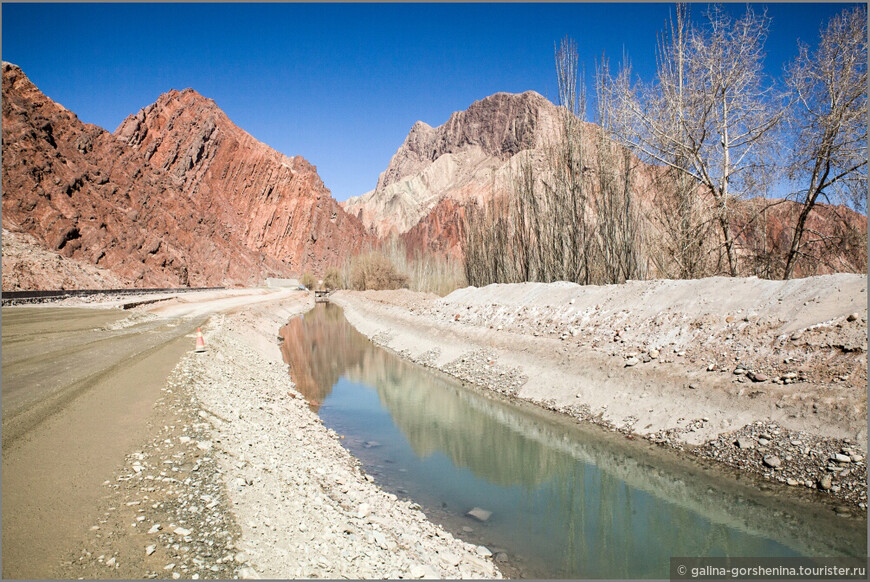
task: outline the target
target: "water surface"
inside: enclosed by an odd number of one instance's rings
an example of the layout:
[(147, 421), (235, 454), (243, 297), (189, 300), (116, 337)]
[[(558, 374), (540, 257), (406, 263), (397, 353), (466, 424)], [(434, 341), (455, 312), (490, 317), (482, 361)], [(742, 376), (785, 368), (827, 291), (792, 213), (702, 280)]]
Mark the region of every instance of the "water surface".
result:
[[(628, 440), (595, 427), (582, 426), (556, 415), (469, 388), (443, 375), (408, 362), (376, 346), (350, 326), (337, 306), (321, 304), (282, 328), (282, 350), (297, 388), (312, 404), (326, 425), (345, 437), (343, 442), (382, 488), (418, 502), (429, 517), (467, 541), (485, 545), (503, 560), (500, 564), (508, 575), (541, 578), (668, 578), (670, 556), (866, 556), (866, 521), (836, 517), (826, 508), (797, 504), (760, 489), (754, 481), (738, 479), (675, 457), (647, 443)], [(492, 513), (484, 523), (466, 515), (475, 506)]]

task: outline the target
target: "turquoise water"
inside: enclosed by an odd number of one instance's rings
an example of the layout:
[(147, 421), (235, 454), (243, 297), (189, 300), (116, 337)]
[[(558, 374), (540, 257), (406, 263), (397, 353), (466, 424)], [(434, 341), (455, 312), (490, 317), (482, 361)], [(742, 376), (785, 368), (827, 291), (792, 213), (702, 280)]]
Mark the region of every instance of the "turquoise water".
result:
[[(324, 424), (345, 437), (342, 441), (383, 488), (420, 504), (427, 515), (467, 541), (484, 545), (500, 556), (504, 573), (516, 577), (553, 578), (668, 578), (670, 556), (817, 556), (866, 555), (866, 521), (844, 520), (822, 509), (786, 501), (757, 486), (672, 457), (646, 443), (633, 441), (526, 406), (520, 406), (460, 385), (443, 375), (425, 370), (373, 345), (349, 325), (336, 305), (321, 305), (282, 328), (284, 354), (298, 388), (318, 411)], [(465, 514), (476, 506), (492, 513), (484, 523)]]

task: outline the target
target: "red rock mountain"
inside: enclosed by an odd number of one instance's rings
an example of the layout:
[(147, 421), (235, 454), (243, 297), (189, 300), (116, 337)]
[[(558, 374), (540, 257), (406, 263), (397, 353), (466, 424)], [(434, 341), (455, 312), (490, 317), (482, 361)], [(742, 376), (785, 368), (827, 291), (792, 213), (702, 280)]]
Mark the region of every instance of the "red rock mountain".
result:
[[(315, 168), (299, 156), (291, 158), (278, 153), (234, 125), (214, 102), (189, 89), (163, 94), (157, 102), (124, 121), (113, 135), (94, 125), (82, 123), (74, 114), (41, 93), (17, 66), (3, 62), (2, 204), (4, 229), (32, 236), (39, 244), (64, 256), (110, 271), (132, 286), (255, 285), (268, 276), (294, 276), (308, 270), (320, 273), (369, 241), (358, 219), (345, 214), (318, 177)], [(3, 289), (12, 289), (11, 280), (4, 269)], [(30, 282), (34, 287), (49, 288), (53, 282)]]

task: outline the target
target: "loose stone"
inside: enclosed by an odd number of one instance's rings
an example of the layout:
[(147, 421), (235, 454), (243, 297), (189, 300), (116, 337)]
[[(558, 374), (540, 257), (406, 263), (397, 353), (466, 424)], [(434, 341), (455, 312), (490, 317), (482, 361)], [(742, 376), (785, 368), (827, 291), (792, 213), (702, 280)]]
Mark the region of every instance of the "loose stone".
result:
[(774, 455), (768, 455), (763, 458), (764, 464), (772, 468), (777, 468), (781, 466), (782, 462), (780, 458)]
[(478, 507), (474, 507), (474, 508), (466, 513), (466, 515), (474, 518), (481, 522), (485, 522), (492, 516), (492, 512)]
[(756, 443), (749, 437), (742, 436), (737, 439), (737, 446), (741, 449), (754, 449)]

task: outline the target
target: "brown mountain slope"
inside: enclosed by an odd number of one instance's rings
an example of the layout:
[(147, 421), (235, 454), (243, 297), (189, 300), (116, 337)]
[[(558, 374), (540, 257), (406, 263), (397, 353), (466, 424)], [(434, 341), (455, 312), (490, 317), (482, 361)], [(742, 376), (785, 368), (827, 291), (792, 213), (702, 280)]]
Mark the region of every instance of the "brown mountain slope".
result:
[(129, 286), (130, 282), (107, 270), (83, 261), (67, 258), (58, 253), (49, 251), (41, 245), (30, 235), (8, 231), (4, 228), (2, 232), (2, 267), (3, 291), (30, 290), (44, 287), (56, 290), (84, 288), (93, 289), (116, 289)]
[(288, 157), (263, 144), (236, 126), (215, 103), (190, 89), (165, 93), (152, 105), (129, 117), (117, 128), (114, 135), (144, 157), (151, 165), (179, 178), (183, 195), (193, 201), (202, 213), (214, 212), (219, 220), (228, 226), (235, 239), (249, 249), (284, 261), (291, 269), (321, 272), (330, 264), (338, 264), (343, 257), (359, 248), (366, 237), (359, 221), (343, 212), (321, 181), (314, 167), (300, 156)]
[[(121, 139), (96, 126), (82, 123), (76, 116), (41, 93), (15, 64), (3, 63), (2, 219), (4, 228), (31, 235), (48, 250), (108, 270), (133, 286), (167, 286), (248, 285), (260, 283), (264, 277), (297, 275), (304, 269), (317, 270), (340, 259), (340, 253), (365, 239), (361, 225), (354, 218), (343, 216), (311, 166), (300, 158), (286, 158), (237, 129), (214, 104), (191, 91), (170, 93), (119, 128)], [(149, 162), (150, 155), (133, 142), (145, 127), (150, 133), (148, 144), (158, 143), (156, 150), (180, 152), (175, 161), (169, 155), (156, 158), (161, 165)], [(53, 282), (31, 280), (32, 288), (50, 288)], [(151, 119), (171, 120), (163, 127)], [(202, 148), (191, 151), (200, 136)], [(13, 285), (3, 276), (3, 289)]]

